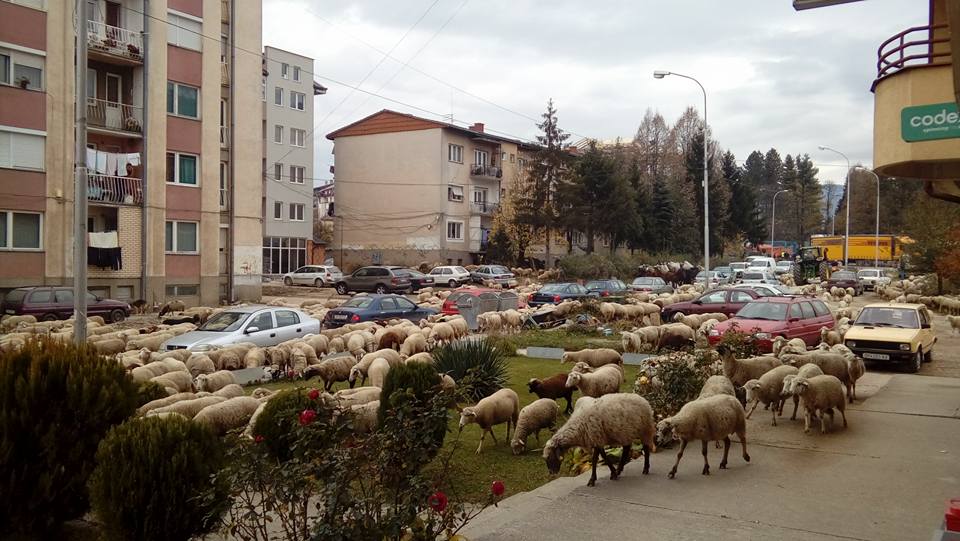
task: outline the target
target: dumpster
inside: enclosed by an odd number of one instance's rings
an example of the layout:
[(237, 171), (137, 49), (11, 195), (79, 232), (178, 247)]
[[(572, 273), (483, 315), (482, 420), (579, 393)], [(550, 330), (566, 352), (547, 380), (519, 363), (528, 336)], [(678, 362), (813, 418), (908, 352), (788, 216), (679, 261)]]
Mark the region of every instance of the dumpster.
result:
[(481, 312), (480, 308), (481, 304), (480, 299), (472, 295), (460, 295), (456, 300), (456, 305), (460, 315), (466, 320), (468, 327), (471, 331), (476, 331), (478, 327), (477, 321), (477, 317)]
[(519, 297), (514, 291), (504, 291), (499, 294), (499, 311), (503, 311), (513, 309), (517, 309), (519, 306)]
[(480, 302), (479, 311), (478, 313), (482, 313), (494, 311), (498, 311), (500, 304), (500, 296), (494, 292), (483, 292), (478, 297)]

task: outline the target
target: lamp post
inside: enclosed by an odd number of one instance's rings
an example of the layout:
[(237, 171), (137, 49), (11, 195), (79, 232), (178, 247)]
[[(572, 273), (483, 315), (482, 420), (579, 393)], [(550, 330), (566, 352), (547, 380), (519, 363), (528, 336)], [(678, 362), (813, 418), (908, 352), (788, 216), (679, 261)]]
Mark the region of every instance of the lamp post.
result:
[(858, 169), (870, 174), (875, 178), (877, 190), (876, 191), (876, 211), (875, 234), (875, 268), (879, 268), (878, 264), (879, 256), (879, 238), (880, 194), (880, 180), (878, 175), (872, 170), (859, 166), (855, 166), (854, 169)]
[(780, 194), (786, 192), (790, 190), (778, 190), (774, 195), (772, 199), (772, 208), (771, 231), (771, 255), (774, 257), (773, 253), (774, 249), (775, 231), (775, 207), (776, 197)]
[(704, 279), (705, 291), (709, 289), (710, 285), (709, 270), (710, 272), (709, 249), (709, 207), (708, 184), (708, 155), (707, 114), (707, 95), (704, 87), (696, 78), (674, 72), (659, 70), (653, 72), (654, 79), (662, 79), (666, 76), (671, 75), (691, 80), (699, 86), (703, 94), (704, 101), (703, 118), (703, 180), (704, 202)]
[(847, 163), (847, 168), (845, 189), (846, 207), (844, 249), (843, 253), (844, 257), (844, 267), (848, 266), (849, 241), (850, 223), (850, 160), (846, 155), (839, 151), (826, 146), (821, 145), (817, 147), (821, 150), (831, 151), (843, 157)]

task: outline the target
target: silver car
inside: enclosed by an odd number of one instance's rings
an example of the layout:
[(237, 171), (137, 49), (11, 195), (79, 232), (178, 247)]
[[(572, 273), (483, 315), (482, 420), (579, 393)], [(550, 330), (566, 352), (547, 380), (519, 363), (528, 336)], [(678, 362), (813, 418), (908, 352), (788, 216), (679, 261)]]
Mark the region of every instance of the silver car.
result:
[(283, 280), (284, 284), (288, 286), (295, 285), (311, 285), (317, 287), (332, 287), (343, 278), (343, 274), (338, 267), (331, 265), (306, 265), (284, 275)]
[(212, 316), (196, 330), (172, 338), (161, 345), (161, 350), (167, 351), (179, 349), (187, 349), (193, 351), (204, 351), (241, 342), (250, 342), (262, 347), (275, 345), (284, 341), (320, 332), (320, 321), (297, 309), (259, 305), (249, 305), (229, 308)]

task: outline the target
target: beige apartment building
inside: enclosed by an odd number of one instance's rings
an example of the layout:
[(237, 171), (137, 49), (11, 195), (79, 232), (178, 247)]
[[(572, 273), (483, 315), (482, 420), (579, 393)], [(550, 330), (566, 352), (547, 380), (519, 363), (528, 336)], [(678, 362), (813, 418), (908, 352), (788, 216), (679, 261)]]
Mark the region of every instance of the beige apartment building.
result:
[(482, 261), (495, 214), (521, 169), (530, 145), (487, 132), (480, 122), (468, 128), (388, 110), (383, 110), (329, 133), (326, 137), (334, 142), (335, 167), (334, 178), (335, 201), (333, 242), (328, 252), (345, 271), (366, 264), (417, 265), (422, 262), (454, 264), (468, 264)]
[(227, 0), (89, 0), (85, 32), (88, 49), (87, 87), (78, 101), (76, 88), (74, 2), (55, 0), (0, 0), (0, 292), (17, 286), (71, 284), (73, 279), (74, 221), (75, 102), (86, 107), (88, 149), (81, 161), (87, 165), (89, 290), (112, 298), (156, 302), (178, 297), (188, 303), (215, 304), (224, 299), (259, 299), (261, 284), (261, 128), (261, 0), (243, 0), (242, 8)]

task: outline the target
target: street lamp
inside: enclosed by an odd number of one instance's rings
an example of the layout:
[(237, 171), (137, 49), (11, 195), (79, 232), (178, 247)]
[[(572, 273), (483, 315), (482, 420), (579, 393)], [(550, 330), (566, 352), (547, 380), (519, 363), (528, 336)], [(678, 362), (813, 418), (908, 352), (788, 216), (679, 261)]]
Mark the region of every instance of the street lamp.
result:
[(705, 89), (701, 83), (693, 77), (673, 72), (660, 70), (653, 71), (654, 78), (661, 79), (669, 75), (675, 76), (691, 80), (699, 86), (703, 94), (704, 99), (703, 120), (703, 180), (704, 202), (704, 279), (705, 291), (709, 289), (710, 285), (709, 270), (710, 272), (709, 249), (709, 207), (708, 184), (708, 156), (707, 115), (707, 95)]
[(855, 166), (854, 169), (861, 170), (870, 174), (875, 178), (877, 190), (876, 191), (876, 211), (875, 234), (875, 263), (874, 267), (878, 269), (879, 249), (879, 219), (880, 211), (879, 213), (880, 205), (880, 180), (878, 175), (871, 170), (860, 166)]
[(821, 145), (817, 147), (822, 151), (824, 150), (833, 152), (841, 156), (846, 160), (847, 164), (846, 183), (845, 187), (846, 209), (845, 229), (844, 248), (843, 252), (844, 258), (844, 267), (848, 266), (849, 241), (850, 225), (850, 160), (846, 155), (839, 151), (826, 146)]
[(773, 253), (774, 247), (775, 233), (774, 235), (775, 227), (775, 206), (776, 198), (779, 194), (784, 193), (790, 190), (778, 190), (774, 195), (772, 199), (772, 208), (771, 231), (771, 255), (774, 257)]

